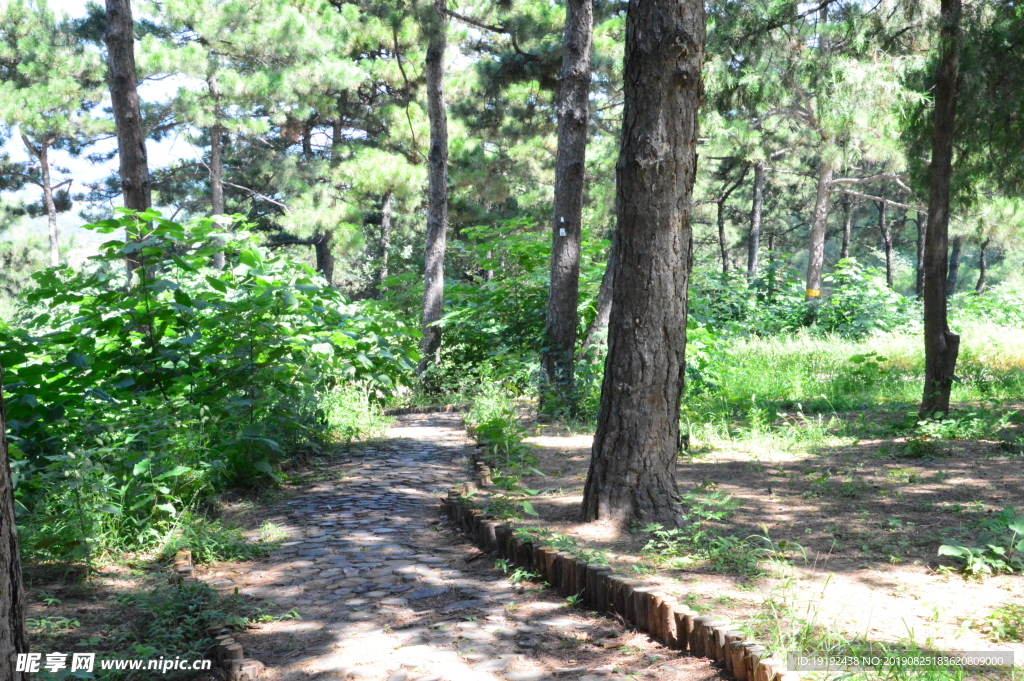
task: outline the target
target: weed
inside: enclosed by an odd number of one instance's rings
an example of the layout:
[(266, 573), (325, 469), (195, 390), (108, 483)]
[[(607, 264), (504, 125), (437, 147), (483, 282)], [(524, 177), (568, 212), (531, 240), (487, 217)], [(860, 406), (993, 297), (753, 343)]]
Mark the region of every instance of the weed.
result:
[(194, 561), (198, 563), (209, 563), (221, 561), (242, 561), (265, 555), (270, 551), (275, 541), (256, 544), (246, 541), (240, 528), (230, 528), (217, 521), (211, 521), (199, 515), (186, 512), (179, 517), (175, 526), (164, 539), (159, 552), (161, 560), (168, 560), (178, 551), (185, 548), (192, 549)]
[(1024, 536), (1024, 515), (1017, 515), (1014, 507), (1007, 507), (982, 523), (979, 546), (969, 547), (957, 544), (942, 544), (937, 554), (950, 556), (962, 562), (962, 570), (968, 575), (977, 577), (1004, 572), (1024, 572), (1024, 539), (1017, 539)]
[(972, 622), (975, 628), (979, 629), (991, 640), (995, 642), (1010, 641), (1021, 641), (1024, 637), (1024, 605), (1008, 603), (995, 609), (979, 622)]

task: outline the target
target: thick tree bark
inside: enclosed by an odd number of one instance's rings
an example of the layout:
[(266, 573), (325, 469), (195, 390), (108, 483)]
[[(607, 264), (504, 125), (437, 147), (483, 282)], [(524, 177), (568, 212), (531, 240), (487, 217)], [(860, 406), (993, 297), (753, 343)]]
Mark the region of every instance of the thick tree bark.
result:
[(25, 627), (25, 594), (23, 586), (20, 562), (19, 542), (15, 520), (13, 496), (13, 487), (6, 434), (6, 418), (3, 401), (2, 368), (0, 368), (0, 681), (21, 681), (27, 676), (15, 668), (17, 654), (29, 652)]
[(953, 240), (948, 265), (946, 289), (946, 295), (951, 296), (955, 293), (958, 282), (959, 267), (960, 267), (963, 242), (963, 236), (957, 235)]
[(376, 299), (382, 299), (385, 292), (383, 283), (389, 274), (388, 264), (390, 253), (390, 244), (392, 228), (393, 196), (393, 192), (389, 191), (384, 194), (382, 204), (380, 241), (379, 245), (380, 251), (380, 262), (375, 279)]
[(991, 240), (987, 238), (980, 244), (979, 261), (979, 274), (975, 289), (976, 293), (981, 293), (985, 286), (987, 277), (987, 249)]
[[(124, 207), (138, 211), (145, 211), (151, 207), (151, 186), (148, 164), (145, 135), (142, 125), (140, 105), (137, 89), (138, 81), (134, 53), (134, 29), (130, 0), (106, 0), (106, 13), (107, 27), (105, 38), (108, 53), (107, 60), (107, 76), (111, 99), (118, 145), (119, 171)], [(129, 274), (141, 265), (141, 258), (136, 254), (131, 254), (126, 257)], [(145, 227), (137, 224), (135, 230), (129, 230), (128, 239), (136, 241), (142, 238)]]
[(724, 213), (725, 207), (725, 199), (721, 198), (716, 203), (716, 215), (720, 255), (723, 275), (728, 275), (730, 266), (729, 251), (726, 234)]
[(918, 210), (916, 223), (917, 229), (917, 256), (916, 269), (915, 294), (918, 299), (922, 299), (924, 288), (924, 268), (927, 228), (927, 213)]
[(957, 92), (961, 0), (941, 0), (940, 57), (936, 82), (933, 139), (930, 173), (927, 238), (925, 250), (924, 309), (925, 382), (919, 414), (923, 417), (947, 414), (960, 340), (948, 327), (946, 291), (948, 231)]
[(615, 247), (615, 236), (613, 235), (612, 242), (609, 250), (608, 259), (599, 289), (596, 304), (596, 314), (587, 331), (582, 350), (585, 351), (597, 344), (606, 331), (609, 321), (611, 312), (614, 277)]
[(751, 224), (748, 242), (747, 275), (749, 281), (753, 281), (757, 276), (763, 206), (763, 196), (765, 180), (765, 162), (757, 162), (754, 167), (754, 178), (753, 197), (751, 213)]
[(691, 199), (696, 166), (697, 114), (703, 91), (701, 70), (705, 37), (705, 8), (700, 0), (630, 0), (627, 13), (624, 76), (624, 106), (620, 152), (617, 167), (617, 234), (609, 343), (597, 426), (582, 506), (582, 519), (648, 522), (677, 526), (680, 521), (675, 465), (679, 444), (679, 410), (684, 378), (688, 281), (691, 261)]
[(879, 203), (879, 229), (884, 253), (885, 261), (886, 281), (889, 288), (893, 288), (894, 282), (894, 271), (893, 252), (892, 235), (887, 222), (887, 202), (883, 201)]
[(302, 143), (302, 155), (308, 158), (312, 157), (313, 153), (311, 136), (312, 134), (312, 121), (308, 121), (303, 124), (301, 141)]
[(731, 195), (742, 183), (750, 166), (746, 166), (740, 178), (730, 186), (724, 189), (722, 194), (718, 198), (716, 202), (717, 210), (717, 218), (718, 236), (723, 273), (724, 275), (728, 275), (732, 263), (725, 228), (725, 210), (728, 199)]
[(578, 301), (582, 212), (585, 182), (585, 165), (591, 72), (591, 51), (593, 16), (593, 0), (567, 0), (564, 33), (558, 116), (558, 131), (553, 212), (552, 249), (549, 293), (545, 325), (545, 345), (541, 355), (541, 366), (548, 384), (541, 391), (542, 407), (549, 397), (563, 406), (572, 407), (574, 390), (574, 359), (578, 320)]
[[(211, 146), (210, 174), (211, 196), (212, 209), (211, 214), (215, 217), (224, 214), (225, 206), (223, 188), (222, 127), (216, 123), (210, 130)], [(213, 267), (217, 270), (222, 270), (225, 265), (225, 256), (223, 250), (219, 250), (214, 256)]]
[(428, 205), (422, 325), (421, 360), (418, 369), (420, 374), (438, 361), (441, 345), (441, 328), (437, 323), (443, 314), (444, 259), (446, 250), (448, 150), (448, 135), (444, 96), (444, 58), (446, 46), (447, 17), (445, 0), (434, 0), (424, 27), (428, 40), (425, 62), (427, 86), (427, 105), (430, 124), (430, 146), (428, 154)]
[(315, 236), (314, 245), (317, 271), (319, 271), (326, 280), (329, 285), (333, 286), (333, 279), (335, 260), (332, 247), (333, 237), (333, 230), (324, 230)]
[(817, 192), (810, 234), (808, 264), (806, 284), (806, 300), (811, 301), (819, 300), (821, 284), (824, 259), (824, 251), (827, 221), (829, 216), (830, 187), (834, 171), (832, 163), (823, 160), (819, 168)]
[(849, 258), (852, 235), (852, 206), (850, 197), (844, 194), (842, 201), (844, 220), (844, 225), (842, 242), (840, 256), (840, 260)]

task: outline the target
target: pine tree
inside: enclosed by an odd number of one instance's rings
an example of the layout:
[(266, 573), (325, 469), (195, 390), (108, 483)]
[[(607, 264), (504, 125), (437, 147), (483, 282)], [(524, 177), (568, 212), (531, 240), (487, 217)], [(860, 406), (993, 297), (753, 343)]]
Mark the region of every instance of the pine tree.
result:
[(623, 131), (617, 176), (618, 210), (613, 298), (609, 328), (609, 343), (597, 426), (582, 507), (584, 520), (611, 519), (619, 521), (658, 522), (675, 527), (680, 521), (675, 465), (679, 444), (679, 411), (683, 385), (687, 308), (687, 289), (691, 255), (690, 222), (691, 196), (696, 170), (697, 114), (702, 92), (702, 68), (705, 33), (704, 5), (698, 0), (632, 0), (627, 10)]
[(56, 148), (76, 153), (106, 126), (102, 120), (93, 118), (90, 112), (103, 98), (104, 73), (99, 55), (89, 50), (74, 32), (71, 22), (65, 19), (58, 20), (43, 0), (10, 0), (0, 11), (0, 119), (7, 126), (16, 126), (21, 140), (33, 161), (23, 174), (26, 180), (41, 188), (43, 208), (48, 219), (49, 247), (49, 265), (56, 266), (60, 264), (57, 216), (59, 204), (69, 201), (69, 192), (58, 194), (57, 189), (70, 184), (70, 180), (54, 182), (51, 152)]

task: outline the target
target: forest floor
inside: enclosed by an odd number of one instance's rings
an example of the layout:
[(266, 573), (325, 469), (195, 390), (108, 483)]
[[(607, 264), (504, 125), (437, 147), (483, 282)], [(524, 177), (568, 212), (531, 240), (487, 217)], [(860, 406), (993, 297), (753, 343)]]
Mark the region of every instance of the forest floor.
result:
[[(198, 567), (195, 575), (229, 599), (246, 599), (248, 609), (266, 615), (234, 635), (248, 656), (265, 663), (267, 681), (367, 679), (373, 681), (535, 681), (557, 677), (593, 681), (642, 677), (654, 680), (711, 681), (720, 677), (707, 660), (684, 657), (609, 618), (575, 608), (557, 594), (529, 582), (518, 583), (495, 568), (495, 563), (439, 519), (439, 499), (450, 486), (467, 478), (469, 441), (457, 415), (402, 416), (383, 440), (352, 446), (347, 453), (295, 474), (278, 498), (260, 503), (244, 502), (227, 509), (228, 518), (249, 528), (254, 538), (263, 524), (271, 521), (287, 536), (265, 559)], [(30, 619), (56, 623), (46, 631), (33, 630), (32, 644), (35, 651), (110, 649), (105, 638), (115, 624), (139, 617), (123, 598), (158, 578), (119, 566), (104, 567), (90, 585), (68, 585), (56, 575), (37, 574), (30, 589)]]
[[(725, 550), (718, 558), (681, 564), (644, 548), (652, 536), (638, 527), (631, 533), (577, 520), (593, 437), (535, 423), (526, 442), (534, 445), (539, 475), (524, 475), (521, 483), (537, 516), (527, 516), (522, 523), (569, 536), (587, 548), (603, 551), (615, 569), (635, 573), (695, 608), (763, 629), (782, 625), (792, 632), (807, 624), (853, 639), (914, 644), (939, 651), (1015, 650), (1018, 662), (1024, 658), (1024, 641), (994, 643), (986, 634), (986, 618), (997, 608), (1009, 605), (1024, 609), (1024, 575), (1002, 575), (970, 580), (953, 571), (949, 559), (938, 560), (939, 545), (954, 542), (974, 546), (982, 522), (1008, 505), (1023, 511), (1024, 458), (1002, 451), (997, 442), (932, 442), (924, 449), (901, 438), (850, 440), (808, 447), (791, 442), (742, 440), (719, 442), (679, 458), (677, 476), (681, 491), (705, 500), (707, 538), (736, 537), (748, 559)], [(725, 518), (710, 517), (730, 506)], [(782, 617), (782, 624), (767, 621)]]

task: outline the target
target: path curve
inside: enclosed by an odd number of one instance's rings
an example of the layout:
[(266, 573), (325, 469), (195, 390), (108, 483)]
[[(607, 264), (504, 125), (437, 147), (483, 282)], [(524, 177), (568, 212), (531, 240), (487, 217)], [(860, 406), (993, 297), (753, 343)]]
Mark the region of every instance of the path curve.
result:
[(278, 502), (268, 505), (258, 517), (284, 527), (289, 537), (270, 557), (258, 562), (220, 566), (199, 576), (225, 594), (236, 592), (263, 602), (269, 616), (295, 610), (302, 618), (267, 622), (236, 636), (248, 656), (266, 663), (269, 681), (344, 681), (535, 681), (558, 678), (597, 681), (625, 679), (627, 673), (658, 680), (715, 681), (719, 675), (707, 660), (682, 657), (610, 618), (568, 607), (556, 593), (527, 584), (513, 584), (494, 567), (494, 557), (482, 554), (439, 518), (439, 496), (466, 476), (469, 443), (457, 414), (402, 415), (382, 441), (357, 446)]

